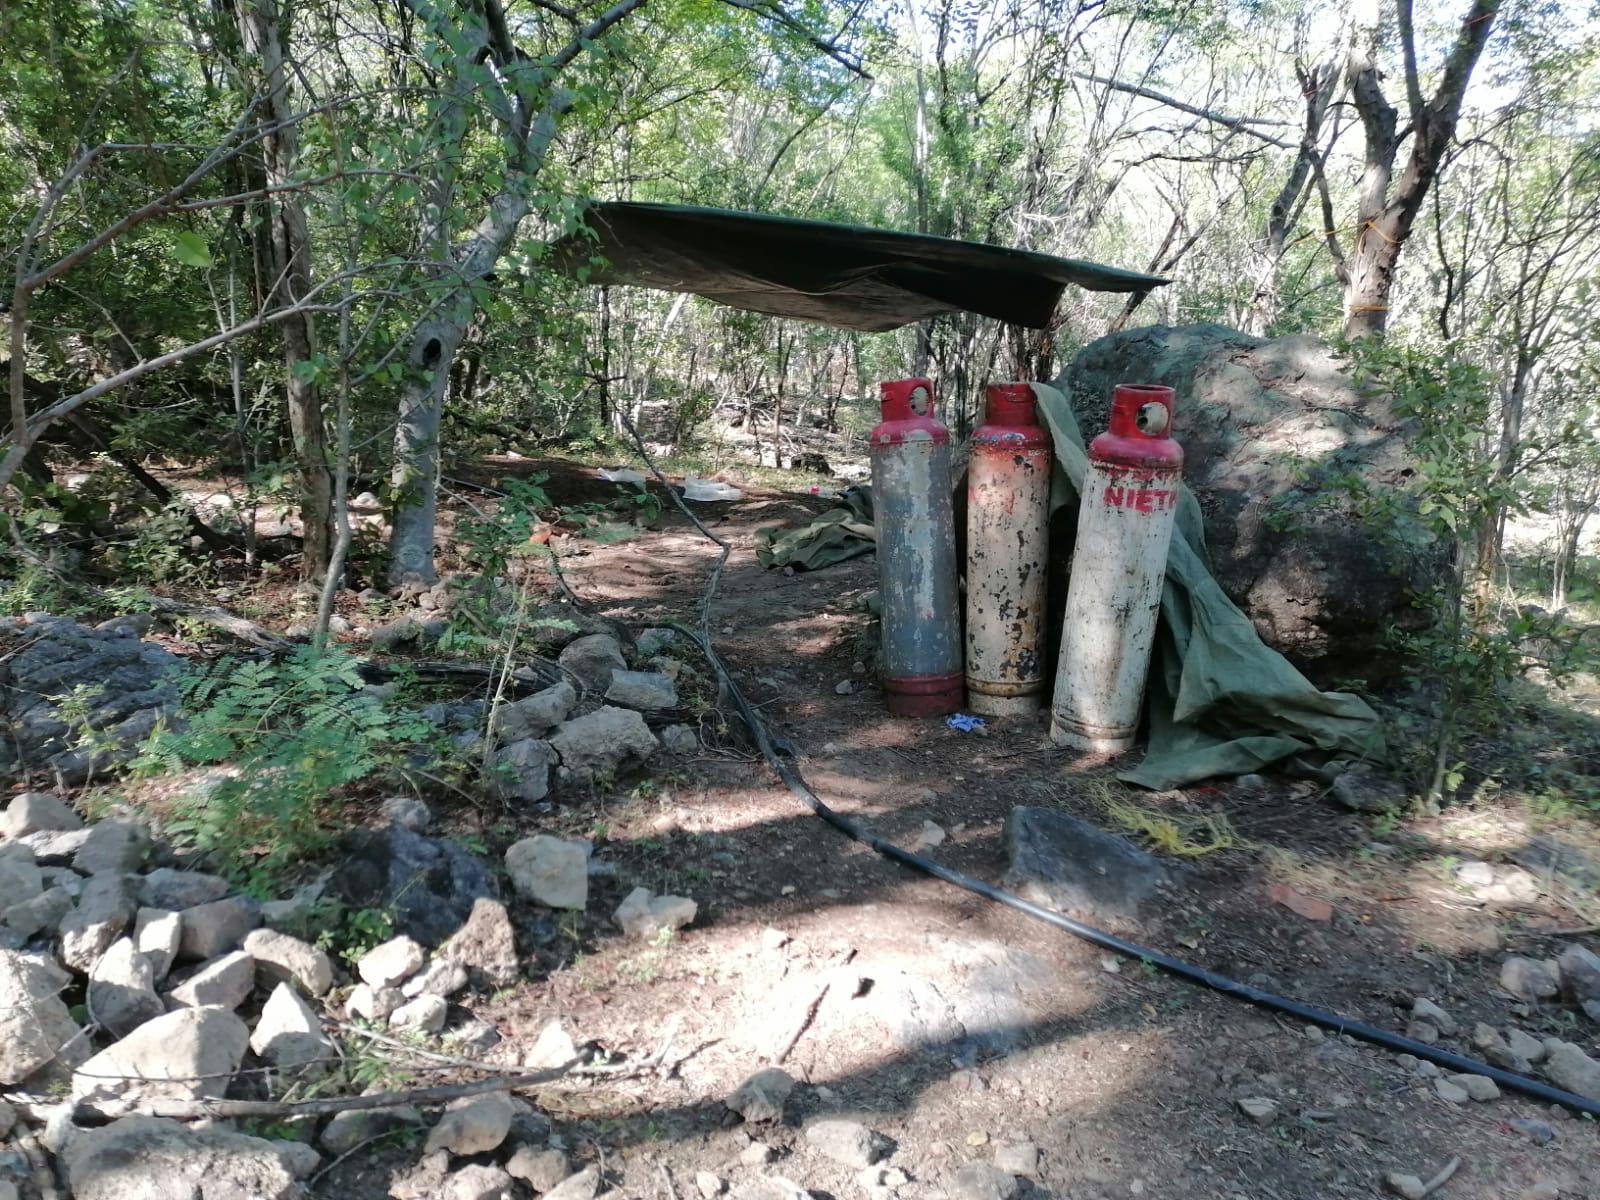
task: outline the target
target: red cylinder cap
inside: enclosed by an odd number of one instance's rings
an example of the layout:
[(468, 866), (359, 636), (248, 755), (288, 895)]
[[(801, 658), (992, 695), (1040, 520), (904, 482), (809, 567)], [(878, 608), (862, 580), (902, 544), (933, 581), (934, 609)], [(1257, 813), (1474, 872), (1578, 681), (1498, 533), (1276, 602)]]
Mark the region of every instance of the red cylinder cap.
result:
[(881, 399), (880, 404), (882, 421), (908, 421), (921, 417), (933, 416), (934, 398), (933, 384), (928, 378), (912, 378), (901, 380), (880, 382)]
[(993, 424), (1011, 426), (1038, 425), (1036, 398), (1031, 385), (1023, 383), (988, 384), (986, 391), (985, 420)]
[(1173, 388), (1159, 385), (1133, 384), (1121, 384), (1114, 387), (1108, 431), (1115, 437), (1136, 439), (1165, 440), (1170, 438), (1175, 396)]

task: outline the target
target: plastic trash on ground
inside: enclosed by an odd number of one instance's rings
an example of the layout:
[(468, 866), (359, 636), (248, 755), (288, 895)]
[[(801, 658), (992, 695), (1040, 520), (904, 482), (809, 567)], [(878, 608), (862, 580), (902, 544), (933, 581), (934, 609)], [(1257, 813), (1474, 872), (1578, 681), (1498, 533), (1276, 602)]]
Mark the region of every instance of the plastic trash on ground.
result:
[(947, 717), (945, 722), (948, 727), (960, 732), (971, 732), (985, 727), (986, 722), (982, 717), (961, 713), (956, 713)]
[(718, 481), (707, 480), (691, 474), (685, 477), (682, 484), (684, 498), (693, 501), (729, 501), (743, 499), (743, 491)]
[(615, 469), (601, 468), (597, 469), (597, 473), (601, 478), (614, 483), (635, 484), (645, 482), (645, 476), (640, 472), (631, 468), (624, 467)]

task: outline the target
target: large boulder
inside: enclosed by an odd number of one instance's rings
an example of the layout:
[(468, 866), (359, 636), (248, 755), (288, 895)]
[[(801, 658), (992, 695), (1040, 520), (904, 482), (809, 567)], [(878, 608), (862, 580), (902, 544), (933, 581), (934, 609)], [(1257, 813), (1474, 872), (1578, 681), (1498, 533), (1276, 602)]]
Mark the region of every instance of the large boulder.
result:
[[(70, 981), (66, 973), (44, 958), (0, 949), (0, 1085), (13, 1086), (56, 1061), (59, 1054), (68, 1050), (71, 1066), (82, 1060), (89, 1044), (60, 996)], [(70, 1047), (79, 1048), (74, 1058)]]
[[(66, 785), (80, 784), (92, 773), (128, 759), (160, 720), (174, 717), (177, 706), (176, 674), (182, 659), (154, 643), (140, 640), (133, 625), (111, 622), (93, 629), (70, 618), (40, 613), (0, 622), (0, 646), (7, 651), (7, 662), (0, 674), (0, 709), (8, 716), (8, 736), (0, 742), (0, 773), (49, 766)], [(79, 715), (69, 711), (69, 705), (84, 705), (80, 721), (95, 733), (91, 742), (82, 744)]]
[(1173, 434), (1185, 450), (1184, 479), (1201, 502), (1212, 569), (1225, 592), (1251, 618), (1262, 638), (1315, 676), (1383, 676), (1387, 664), (1380, 645), (1387, 625), (1418, 629), (1426, 619), (1410, 598), (1442, 576), (1444, 555), (1424, 541), (1385, 537), (1358, 517), (1343, 479), (1382, 493), (1404, 485), (1412, 470), (1405, 427), (1388, 396), (1357, 386), (1333, 351), (1312, 337), (1301, 335), (1266, 340), (1213, 324), (1143, 327), (1103, 337), (1084, 348), (1057, 382), (1075, 411), (1087, 441), (1106, 428), (1111, 393), (1117, 383), (1162, 384), (1178, 393)]
[(482, 861), (451, 841), (429, 838), (395, 826), (384, 830), (354, 830), (342, 839), (343, 860), (329, 888), (352, 909), (376, 908), (391, 913), (397, 933), (406, 934), (425, 946), (436, 946), (466, 923), (476, 901), (495, 896), (495, 885)]
[(145, 1116), (127, 1116), (104, 1127), (81, 1132), (68, 1143), (63, 1157), (72, 1194), (78, 1200), (153, 1200), (157, 1198), (202, 1197), (206, 1200), (287, 1200), (305, 1195), (274, 1143), (218, 1127), (188, 1128), (175, 1121)]

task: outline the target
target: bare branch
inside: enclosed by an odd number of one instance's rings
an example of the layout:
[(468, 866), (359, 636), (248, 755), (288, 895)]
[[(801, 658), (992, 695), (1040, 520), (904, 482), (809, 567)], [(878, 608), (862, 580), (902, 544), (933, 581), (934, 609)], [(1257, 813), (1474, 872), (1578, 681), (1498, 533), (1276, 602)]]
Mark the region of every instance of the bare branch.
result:
[(530, 0), (536, 7), (550, 12), (574, 24), (578, 24), (581, 19), (579, 15), (574, 9), (551, 0)]
[(1339, 239), (1330, 191), (1321, 154), (1313, 151), (1310, 159), (1321, 203), (1324, 239), (1334, 264), (1335, 274), (1341, 284), (1347, 283), (1349, 279), (1348, 263)]
[(336, 313), (347, 303), (369, 299), (378, 293), (371, 291), (353, 294), (349, 299), (331, 304), (311, 303), (312, 295), (345, 278), (341, 274), (323, 283), (299, 303), (263, 313), (218, 333), (167, 353), (145, 360), (51, 404), (33, 417), (13, 426), (9, 449), (0, 463), (0, 489), (7, 487), (23, 459), (42, 433), (53, 424), (96, 399), (148, 374), (201, 355), (238, 338), (287, 320), (313, 313)]
[(1289, 144), (1254, 127), (1259, 125), (1280, 126), (1288, 124), (1283, 121), (1227, 115), (1195, 106), (1168, 95), (1140, 85), (1127, 83), (1111, 78), (1083, 73), (1075, 73), (1076, 78), (1152, 101), (1250, 135), (1279, 148), (1290, 149)]
[(336, 182), (341, 179), (362, 176), (373, 176), (416, 179), (421, 178), (416, 172), (369, 168), (365, 169), (348, 169), (224, 196), (174, 204), (166, 212), (173, 213), (201, 211), (238, 204), (253, 200), (269, 198), (281, 194), (299, 192)]
[(750, 12), (799, 36), (814, 48), (840, 64), (864, 80), (872, 80), (873, 76), (865, 70), (860, 61), (835, 43), (820, 36), (811, 30), (801, 21), (786, 11), (774, 0), (721, 0), (731, 7)]
[(648, 0), (620, 0), (603, 12), (578, 32), (571, 42), (550, 59), (546, 67), (548, 74), (552, 75), (571, 63), (589, 44), (602, 36), (631, 13), (644, 5)]
[(1413, 22), (1413, 0), (1397, 0), (1397, 20), (1403, 52), (1405, 83), (1412, 125), (1418, 125), (1423, 118), (1424, 103), (1421, 89), (1415, 45)]

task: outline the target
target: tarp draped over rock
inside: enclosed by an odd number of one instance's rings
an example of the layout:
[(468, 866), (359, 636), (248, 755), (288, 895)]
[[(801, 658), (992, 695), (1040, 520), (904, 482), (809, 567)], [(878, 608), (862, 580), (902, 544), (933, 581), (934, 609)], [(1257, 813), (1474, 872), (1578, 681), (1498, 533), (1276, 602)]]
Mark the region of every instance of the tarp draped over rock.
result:
[(1173, 387), (1179, 397), (1172, 434), (1186, 450), (1185, 481), (1202, 503), (1207, 560), (1214, 578), (1267, 642), (1317, 679), (1386, 677), (1394, 667), (1384, 639), (1390, 627), (1421, 628), (1430, 618), (1414, 601), (1444, 576), (1445, 549), (1400, 507), (1386, 506), (1381, 530), (1359, 512), (1362, 494), (1393, 495), (1403, 490), (1414, 466), (1407, 430), (1387, 392), (1360, 384), (1333, 349), (1307, 334), (1265, 340), (1214, 324), (1144, 327), (1106, 336), (1083, 348), (1057, 382), (1083, 429), (1103, 429), (1115, 384), (1132, 381)]
[[(1313, 751), (1334, 759), (1379, 760), (1387, 755), (1379, 716), (1356, 695), (1319, 691), (1279, 653), (1267, 646), (1212, 576), (1204, 558), (1204, 529), (1199, 506), (1185, 486), (1168, 557), (1156, 651), (1147, 691), (1149, 746), (1145, 759), (1122, 778), (1159, 791), (1216, 776), (1239, 775)], [(1056, 466), (1051, 508), (1075, 504), (1088, 459), (1075, 418), (1061, 391), (1036, 383), (1033, 391), (1054, 439)]]
[[(1128, 781), (1160, 791), (1214, 777), (1239, 775), (1295, 758), (1308, 770), (1321, 763), (1383, 760), (1387, 752), (1379, 716), (1356, 695), (1321, 691), (1260, 638), (1253, 625), (1217, 584), (1206, 563), (1204, 518), (1192, 492), (1184, 487), (1168, 560), (1157, 643), (1147, 693), (1149, 743), (1144, 761), (1121, 776)], [(873, 549), (872, 528), (860, 520), (871, 501), (864, 493), (851, 507), (833, 510), (799, 530), (763, 533), (761, 560), (768, 565), (787, 563), (828, 565)], [(1063, 394), (1049, 385), (1033, 384), (1040, 412), (1053, 434), (1056, 462), (1051, 499), (1052, 515), (1076, 508), (1087, 459), (1078, 424)], [(1074, 528), (1070, 519), (1052, 528)], [(837, 532), (850, 525), (848, 540)]]

